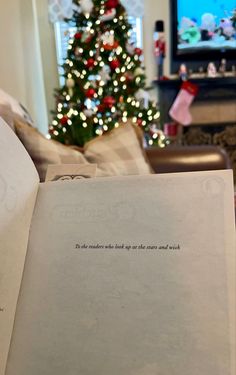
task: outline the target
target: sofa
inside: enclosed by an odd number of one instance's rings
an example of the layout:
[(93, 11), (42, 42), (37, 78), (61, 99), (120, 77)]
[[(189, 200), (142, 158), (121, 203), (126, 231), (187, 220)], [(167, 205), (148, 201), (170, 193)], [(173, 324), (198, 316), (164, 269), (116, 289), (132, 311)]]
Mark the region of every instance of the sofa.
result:
[(231, 169), (231, 163), (228, 155), (224, 149), (220, 147), (214, 146), (203, 145), (199, 146), (190, 146), (173, 145), (163, 148), (152, 147), (145, 150), (150, 163), (153, 169), (157, 173), (187, 172), (194, 171), (212, 170), (227, 169)]
[(120, 175), (128, 175), (158, 173), (186, 172), (193, 171), (225, 169), (231, 169), (231, 164), (229, 158), (224, 149), (217, 146), (189, 146), (173, 145), (163, 148), (157, 147), (145, 148), (143, 145), (143, 137), (142, 130), (130, 122), (123, 124), (104, 135), (100, 137), (99, 136), (87, 143), (83, 149), (73, 146), (64, 145), (51, 139), (48, 139), (39, 132), (36, 127), (27, 110), (14, 99), (0, 89), (0, 116), (11, 126), (31, 157), (39, 174), (41, 182), (45, 180), (46, 173), (48, 165), (53, 164), (97, 164), (97, 177)]
[(38, 171), (41, 181), (44, 181), (48, 165), (53, 164), (97, 164), (97, 177), (104, 177), (118, 175), (128, 175), (158, 173), (185, 172), (224, 169), (231, 169), (231, 164), (228, 155), (225, 150), (217, 146), (190, 146), (172, 145), (163, 148), (157, 147), (144, 148), (142, 142), (142, 132), (131, 124), (121, 124), (119, 128), (114, 129), (105, 135), (96, 138), (86, 144), (83, 149), (73, 146), (67, 146), (53, 140), (48, 140), (35, 129), (24, 121), (18, 119), (14, 121), (15, 131), (20, 140), (23, 144), (31, 157)]

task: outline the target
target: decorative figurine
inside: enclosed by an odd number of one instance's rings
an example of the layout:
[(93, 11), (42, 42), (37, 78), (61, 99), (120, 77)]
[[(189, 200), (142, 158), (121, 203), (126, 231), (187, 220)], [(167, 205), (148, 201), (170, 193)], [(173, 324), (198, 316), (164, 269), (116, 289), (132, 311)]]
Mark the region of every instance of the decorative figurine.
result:
[(179, 72), (178, 73), (179, 77), (182, 81), (186, 81), (188, 78), (188, 74), (186, 65), (183, 63), (182, 63), (179, 68)]
[(155, 45), (155, 54), (158, 67), (158, 79), (162, 78), (163, 76), (163, 66), (165, 55), (165, 48), (166, 50), (164, 35), (160, 35), (162, 33), (159, 33), (159, 38), (156, 42)]
[(216, 77), (217, 73), (216, 67), (214, 63), (212, 62), (211, 61), (208, 65), (207, 70), (207, 77), (214, 78)]
[(160, 20), (155, 22), (155, 32), (157, 33), (157, 37), (155, 41), (155, 50), (154, 52), (156, 59), (158, 69), (157, 74), (158, 79), (164, 78), (163, 77), (163, 70), (164, 60), (166, 53), (166, 45), (164, 31), (164, 22)]
[(220, 63), (219, 71), (222, 76), (224, 76), (226, 72), (226, 59), (222, 59)]

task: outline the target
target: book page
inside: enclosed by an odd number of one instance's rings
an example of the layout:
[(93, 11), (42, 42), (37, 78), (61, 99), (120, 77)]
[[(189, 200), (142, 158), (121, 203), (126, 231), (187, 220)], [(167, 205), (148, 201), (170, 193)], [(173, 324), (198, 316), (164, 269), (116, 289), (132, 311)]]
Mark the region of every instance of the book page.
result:
[(0, 375), (4, 374), (7, 356), (9, 348), (14, 319), (17, 300), (22, 277), (31, 219), (39, 183), (39, 178), (31, 160), (24, 148), (16, 136), (6, 123), (0, 117)]
[(46, 175), (45, 180), (46, 182), (51, 181), (69, 181), (77, 179), (85, 178), (89, 178), (96, 177), (97, 164), (60, 164), (58, 165), (50, 165), (48, 166)]
[(6, 375), (86, 375), (235, 375), (235, 238), (232, 171), (213, 171), (160, 175), (88, 179), (78, 181), (41, 184), (34, 214), (24, 275), (18, 305)]

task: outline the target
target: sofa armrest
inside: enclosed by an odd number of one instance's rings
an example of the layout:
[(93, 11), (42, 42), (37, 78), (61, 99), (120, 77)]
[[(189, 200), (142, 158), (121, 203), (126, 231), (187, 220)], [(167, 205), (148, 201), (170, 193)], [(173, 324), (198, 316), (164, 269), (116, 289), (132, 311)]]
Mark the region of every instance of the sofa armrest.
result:
[(231, 163), (229, 157), (224, 149), (217, 146), (188, 146), (175, 145), (163, 148), (154, 147), (146, 149), (146, 153), (149, 161), (153, 169), (157, 173), (184, 172), (193, 171), (211, 170), (224, 169), (231, 169)]

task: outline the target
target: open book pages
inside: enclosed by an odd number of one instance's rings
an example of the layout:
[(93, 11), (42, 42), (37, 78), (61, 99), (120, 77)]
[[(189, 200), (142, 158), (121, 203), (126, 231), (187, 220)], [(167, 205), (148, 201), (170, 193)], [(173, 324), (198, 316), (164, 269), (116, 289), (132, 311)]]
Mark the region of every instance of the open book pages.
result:
[[(15, 278), (11, 268), (0, 264), (0, 275), (9, 274), (1, 283), (1, 293), (5, 289), (9, 296), (4, 303), (0, 294), (0, 305), (4, 307), (0, 315), (0, 335), (3, 352), (8, 351), (8, 358), (0, 371), (0, 375), (75, 375), (93, 374), (102, 375), (235, 375), (235, 239), (232, 171), (212, 171), (161, 175), (101, 178), (39, 184), (34, 211), (33, 202), (25, 205), (33, 210), (32, 220), (25, 221), (21, 228), (26, 237), (30, 229), (27, 254), (23, 253), (21, 263), (25, 263), (22, 280), (15, 280), (13, 284), (4, 284)], [(14, 241), (14, 237), (22, 223), (17, 222), (10, 235), (4, 234), (1, 252), (5, 249), (5, 264), (15, 267), (15, 247), (19, 247), (20, 238)], [(15, 291), (16, 285), (20, 289), (12, 332), (6, 333), (3, 318), (10, 302), (17, 299)], [(18, 161), (17, 173), (24, 175), (30, 173), (31, 163), (27, 161), (21, 148), (12, 155), (7, 147), (4, 156)], [(8, 144), (12, 144), (14, 136), (4, 129), (1, 123), (0, 139), (6, 138)], [(17, 168), (11, 164), (7, 173), (0, 169), (7, 183)], [(32, 191), (36, 190), (37, 178), (32, 170), (32, 182), (28, 176), (28, 185), (32, 184)], [(30, 188), (27, 193), (22, 186), (19, 195), (32, 197)], [(10, 180), (18, 192), (19, 181)], [(12, 215), (8, 227), (15, 223)], [(1, 211), (3, 222), (5, 213)]]
[(0, 118), (0, 374), (3, 374), (9, 347), (14, 320), (16, 306), (22, 275), (27, 247), (30, 224), (34, 207), (39, 181), (38, 175), (30, 158), (24, 148), (8, 125), (6, 125)]

